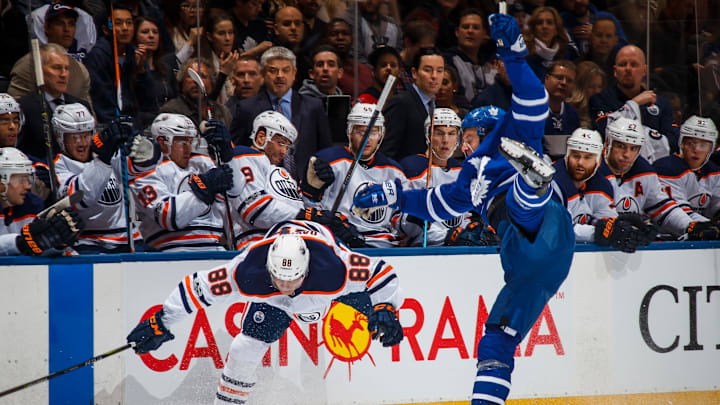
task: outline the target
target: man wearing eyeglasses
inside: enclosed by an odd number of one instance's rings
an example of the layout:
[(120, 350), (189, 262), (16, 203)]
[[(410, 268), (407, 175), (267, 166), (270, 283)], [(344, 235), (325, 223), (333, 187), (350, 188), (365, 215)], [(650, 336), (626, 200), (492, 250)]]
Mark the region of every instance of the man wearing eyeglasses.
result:
[[(548, 93), (549, 115), (545, 122), (545, 136), (543, 144), (546, 152), (553, 160), (564, 157), (565, 151), (565, 144), (564, 139), (570, 136), (574, 130), (580, 126), (579, 117), (575, 109), (568, 103), (564, 101), (571, 95), (574, 88), (574, 82), (576, 74), (576, 69), (574, 63), (566, 60), (560, 60), (550, 64), (545, 80), (545, 87)], [(563, 138), (555, 137), (562, 134)], [(556, 141), (562, 139), (561, 143)]]

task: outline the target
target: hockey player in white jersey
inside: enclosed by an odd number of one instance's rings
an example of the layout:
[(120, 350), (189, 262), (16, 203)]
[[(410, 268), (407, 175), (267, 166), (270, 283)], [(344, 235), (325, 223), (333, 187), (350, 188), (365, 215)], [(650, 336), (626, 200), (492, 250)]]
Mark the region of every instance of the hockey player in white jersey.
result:
[(0, 256), (15, 255), (43, 255), (54, 251), (56, 253), (73, 244), (83, 226), (82, 220), (76, 210), (63, 210), (49, 218), (39, 218), (35, 216), (43, 210), (42, 200), (30, 192), (34, 180), (34, 176), (32, 163), (25, 154), (13, 147), (0, 148), (0, 220)]
[(653, 165), (657, 172), (664, 191), (672, 198), (695, 220), (713, 219), (716, 223), (720, 215), (720, 167), (709, 159), (710, 155), (715, 148), (718, 135), (717, 128), (711, 119), (693, 115), (682, 124), (680, 131), (680, 155), (672, 155), (656, 161)]
[(653, 241), (657, 232), (653, 225), (637, 213), (622, 213), (619, 218), (614, 206), (614, 192), (612, 186), (605, 177), (595, 175), (600, 165), (604, 147), (602, 138), (597, 131), (578, 127), (568, 139), (565, 158), (557, 160), (553, 165), (556, 169), (554, 189), (562, 196), (573, 219), (576, 242), (584, 243), (593, 242), (603, 246), (610, 246), (631, 254), (639, 247), (644, 246)]
[(140, 228), (146, 244), (154, 250), (163, 251), (182, 251), (225, 250), (223, 242), (226, 212), (222, 193), (232, 186), (233, 177), (232, 170), (226, 165), (216, 166), (210, 157), (193, 152), (193, 147), (197, 145), (200, 139), (194, 123), (185, 115), (164, 113), (157, 116), (151, 127), (152, 135), (162, 148), (168, 159), (161, 162), (152, 170), (131, 180), (130, 185), (138, 203), (137, 210), (140, 220)]
[(339, 205), (338, 210), (364, 235), (366, 244), (371, 247), (392, 247), (398, 245), (398, 238), (392, 224), (393, 219), (397, 219), (394, 210), (384, 208), (376, 211), (372, 216), (365, 218), (356, 215), (351, 210), (353, 198), (357, 192), (369, 184), (398, 179), (404, 186), (408, 181), (399, 164), (378, 151), (385, 132), (383, 115), (379, 114), (364, 149), (360, 151), (363, 135), (370, 121), (373, 112), (376, 108), (375, 104), (356, 103), (347, 117), (347, 126), (348, 146), (334, 146), (320, 151), (311, 157), (306, 173), (301, 182), (301, 190), (306, 205), (323, 210), (330, 210), (342, 187), (342, 182), (357, 154), (361, 155), (359, 163), (356, 167)]
[(371, 303), (362, 311), (367, 318), (367, 330), (386, 347), (398, 344), (403, 338), (402, 328), (396, 316), (396, 310), (403, 302), (398, 279), (391, 266), (382, 260), (356, 253), (337, 243), (327, 228), (311, 221), (290, 221), (280, 223), (270, 229), (263, 239), (254, 243), (229, 262), (208, 271), (200, 271), (186, 277), (165, 301), (162, 309), (134, 328), (127, 338), (137, 353), (142, 354), (156, 349), (163, 343), (174, 338), (170, 329), (187, 316), (217, 303), (233, 300), (248, 300), (252, 303), (245, 312), (241, 333), (234, 337), (215, 397), (215, 405), (241, 404), (252, 401), (251, 394), (256, 381), (255, 372), (270, 344), (280, 338), (293, 320), (310, 324), (324, 318), (334, 300), (341, 300), (349, 294), (363, 294)]
[[(455, 112), (448, 108), (435, 108), (434, 113), (434, 130), (430, 128), (431, 123), (429, 115), (425, 121), (425, 137), (432, 160), (430, 179), (430, 187), (451, 182), (456, 179), (462, 164), (451, 156), (458, 146), (460, 138), (459, 132), (461, 125), (461, 121)], [(417, 154), (406, 157), (399, 162), (408, 180), (408, 189), (427, 189), (428, 169), (428, 155)], [(444, 243), (447, 236), (459, 227), (463, 228), (470, 223), (470, 215), (465, 213), (448, 220), (428, 223), (427, 231), (427, 246), (438, 246)], [(406, 237), (404, 244), (408, 246), (423, 246), (425, 222), (409, 214), (402, 214), (395, 224), (401, 235)]]
[(210, 121), (202, 125), (204, 131), (203, 136), (214, 149), (218, 151), (222, 163), (226, 163), (233, 169), (233, 186), (228, 192), (232, 211), (237, 249), (262, 238), (270, 227), (280, 222), (296, 218), (312, 220), (328, 227), (338, 238), (351, 247), (363, 246), (363, 238), (346, 219), (310, 207), (305, 208), (296, 182), (282, 166), (282, 162), (298, 136), (297, 129), (283, 114), (271, 110), (260, 113), (254, 120), (251, 136), (252, 147), (240, 146), (232, 147), (229, 132), (221, 121)]
[[(142, 137), (137, 130), (132, 129), (130, 118), (119, 118), (101, 132), (95, 133), (95, 119), (86, 107), (78, 103), (57, 106), (51, 122), (61, 151), (55, 158), (55, 171), (59, 185), (57, 199), (82, 191), (84, 196), (75, 208), (79, 211), (86, 225), (85, 229), (74, 247), (77, 252), (84, 254), (128, 252), (128, 237), (126, 229), (126, 217), (122, 189), (121, 155), (120, 148), (137, 138), (138, 143)], [(129, 154), (134, 158), (142, 160), (148, 158), (140, 156), (140, 152), (137, 148)], [(133, 230), (135, 240), (140, 240), (140, 233)]]
[(615, 208), (619, 214), (628, 212), (648, 215), (660, 230), (672, 239), (685, 238), (692, 240), (717, 240), (720, 236), (720, 229), (708, 220), (693, 220), (676, 201), (671, 198), (663, 191), (655, 169), (639, 153), (645, 141), (645, 135), (639, 122), (631, 119), (620, 117), (609, 122), (606, 128), (606, 133), (604, 159), (598, 171), (598, 175), (606, 177), (613, 187)]

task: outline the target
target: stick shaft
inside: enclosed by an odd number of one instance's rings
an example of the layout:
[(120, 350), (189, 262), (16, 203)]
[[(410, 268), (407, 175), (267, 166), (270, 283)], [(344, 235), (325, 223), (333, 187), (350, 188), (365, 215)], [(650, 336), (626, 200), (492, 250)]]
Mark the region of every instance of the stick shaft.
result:
[[(429, 109), (430, 125), (429, 129), (428, 154), (427, 153), (428, 163), (426, 177), (426, 190), (431, 187), (432, 173), (432, 140), (434, 132), (434, 116), (435, 104), (434, 100), (430, 105)], [(423, 247), (427, 247), (427, 239), (429, 224), (426, 219), (423, 223)]]

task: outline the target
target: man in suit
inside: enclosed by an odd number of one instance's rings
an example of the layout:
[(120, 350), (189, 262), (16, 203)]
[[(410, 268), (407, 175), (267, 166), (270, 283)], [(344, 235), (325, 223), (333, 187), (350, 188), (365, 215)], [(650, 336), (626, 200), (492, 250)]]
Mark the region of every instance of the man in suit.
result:
[(415, 82), (410, 89), (395, 96), (387, 102), (384, 112), (386, 119), (386, 136), (380, 150), (386, 155), (398, 161), (407, 156), (425, 152), (426, 148), (424, 123), (429, 113), (430, 105), (434, 103), (435, 96), (439, 89), (442, 82), (444, 70), (444, 60), (440, 50), (434, 47), (420, 49), (415, 56), (411, 72)]
[(261, 67), (264, 79), (264, 86), (256, 96), (239, 101), (232, 112), (233, 118), (231, 132), (234, 143), (238, 145), (250, 145), (250, 135), (254, 118), (260, 113), (267, 110), (274, 110), (280, 112), (291, 121), (298, 131), (298, 138), (282, 164), (296, 180), (299, 173), (303, 173), (311, 155), (321, 149), (331, 146), (332, 142), (328, 121), (321, 100), (314, 97), (302, 95), (292, 90), (297, 71), (295, 55), (288, 49), (283, 47), (272, 47), (261, 56)]
[[(69, 71), (70, 59), (65, 48), (55, 43), (48, 43), (40, 47), (40, 57), (42, 64), (44, 83), (44, 105), (49, 121), (53, 116), (53, 112), (58, 105), (74, 103), (82, 103), (87, 109), (92, 108), (86, 101), (67, 93), (70, 82), (70, 76)], [(29, 155), (44, 159), (48, 157), (46, 143), (46, 134), (43, 130), (43, 124), (42, 111), (43, 103), (37, 91), (34, 91), (18, 100), (25, 117), (25, 122), (18, 137), (17, 148)], [(54, 159), (56, 153), (60, 151), (59, 146), (54, 137), (51, 133), (52, 151), (50, 158)]]

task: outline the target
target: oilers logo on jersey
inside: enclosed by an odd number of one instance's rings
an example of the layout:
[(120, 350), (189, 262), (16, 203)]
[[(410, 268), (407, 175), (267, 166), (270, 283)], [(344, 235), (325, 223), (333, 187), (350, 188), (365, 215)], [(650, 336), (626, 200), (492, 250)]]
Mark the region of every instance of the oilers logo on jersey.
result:
[(694, 195), (688, 198), (688, 201), (691, 207), (693, 207), (696, 212), (702, 212), (708, 205), (709, 201), (710, 203), (711, 196), (707, 193), (704, 192), (699, 194)]
[(283, 168), (277, 167), (270, 172), (269, 181), (270, 187), (278, 194), (291, 200), (301, 201), (302, 199), (296, 183)]
[(449, 229), (453, 229), (461, 225), (463, 218), (462, 216), (459, 216), (440, 222), (446, 227)]
[[(365, 222), (373, 224), (377, 224), (382, 223), (385, 219), (388, 210), (386, 205), (385, 207), (380, 208), (375, 211), (368, 217), (360, 216), (356, 216), (361, 219)], [(356, 189), (353, 195), (353, 200), (357, 196), (359, 192), (372, 183), (370, 182), (362, 182)]]
[(593, 217), (592, 216), (585, 213), (581, 213), (583, 214), (576, 215), (573, 219), (573, 224), (591, 224), (593, 219)]
[(491, 159), (488, 155), (481, 157), (475, 157), (470, 159), (470, 163), (477, 169), (476, 178), (472, 180), (470, 188), (471, 196), (473, 205), (477, 207), (481, 204), (488, 192), (491, 181), (486, 179), (484, 175), (484, 169), (485, 167)]
[(101, 194), (98, 200), (99, 203), (106, 206), (111, 206), (120, 203), (122, 200), (122, 194), (119, 187), (118, 183), (114, 176), (111, 176), (108, 181), (107, 185)]
[(638, 202), (635, 198), (628, 196), (622, 198), (618, 201), (616, 205), (616, 209), (618, 213), (641, 213), (640, 207)]
[(321, 319), (323, 315), (319, 312), (312, 312), (310, 313), (297, 313), (295, 314), (296, 318), (302, 321), (302, 322), (311, 323), (315, 322)]
[[(175, 192), (178, 195), (182, 193), (187, 191), (192, 192), (189, 182), (190, 178), (194, 173), (188, 173), (182, 178), (178, 184)], [(209, 214), (212, 210), (212, 206), (208, 206), (197, 218), (203, 217)]]

